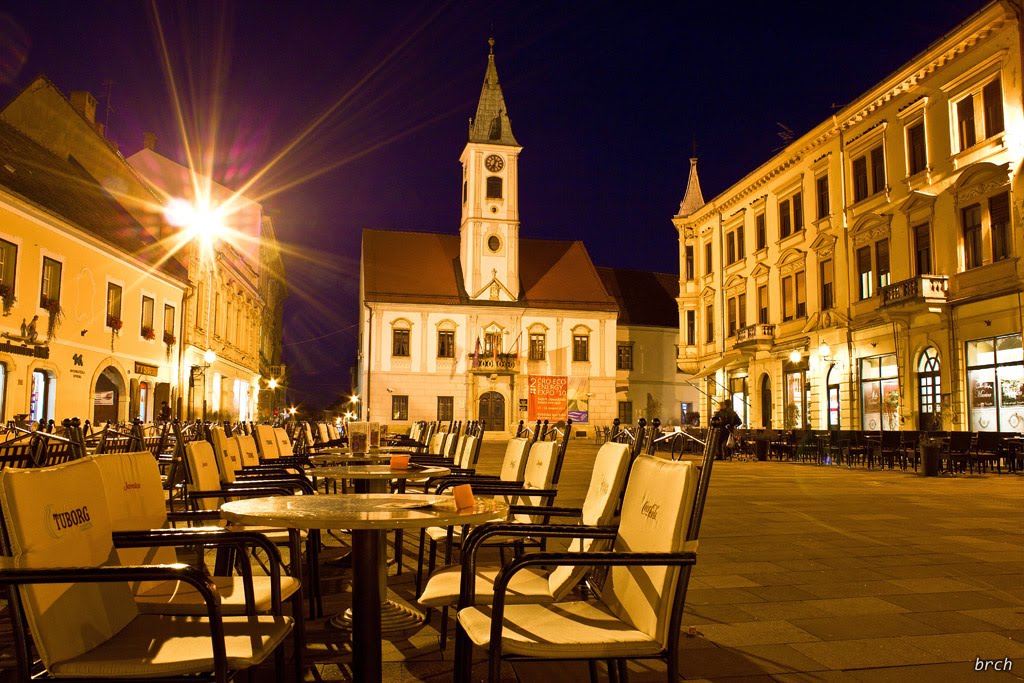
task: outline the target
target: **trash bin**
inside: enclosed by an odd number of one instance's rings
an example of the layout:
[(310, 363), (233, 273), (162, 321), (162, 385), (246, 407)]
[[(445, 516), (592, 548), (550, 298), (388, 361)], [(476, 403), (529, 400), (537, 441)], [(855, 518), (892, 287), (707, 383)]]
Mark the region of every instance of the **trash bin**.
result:
[(765, 461), (768, 459), (769, 445), (769, 441), (766, 439), (759, 439), (755, 441), (755, 455), (758, 461)]
[(934, 477), (939, 475), (941, 459), (941, 446), (926, 445), (921, 447), (922, 465), (922, 471), (924, 476), (929, 477)]

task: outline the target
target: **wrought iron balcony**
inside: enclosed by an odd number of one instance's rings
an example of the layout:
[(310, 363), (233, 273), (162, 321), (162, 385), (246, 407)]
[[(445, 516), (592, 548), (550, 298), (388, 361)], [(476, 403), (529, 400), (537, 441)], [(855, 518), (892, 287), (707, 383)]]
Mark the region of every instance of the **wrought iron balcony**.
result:
[(476, 359), (472, 353), (468, 355), (470, 372), (481, 374), (517, 374), (519, 371), (519, 358), (518, 354), (512, 354), (504, 353), (483, 355), (481, 353)]
[(947, 300), (948, 282), (948, 277), (933, 275), (921, 275), (883, 287), (880, 292), (882, 307), (900, 306), (910, 304), (945, 304)]
[(741, 328), (737, 331), (736, 345), (764, 343), (770, 344), (774, 342), (776, 325), (772, 324), (763, 324), (759, 323)]

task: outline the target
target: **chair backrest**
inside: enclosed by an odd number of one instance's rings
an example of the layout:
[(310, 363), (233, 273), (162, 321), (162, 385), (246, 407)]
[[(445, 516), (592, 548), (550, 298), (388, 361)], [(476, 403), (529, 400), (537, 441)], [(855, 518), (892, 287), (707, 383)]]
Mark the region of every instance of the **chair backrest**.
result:
[[(220, 476), (215, 454), (211, 445), (204, 441), (193, 441), (185, 445), (186, 461), (190, 477), (191, 485), (190, 490), (198, 492), (207, 491), (215, 491), (220, 489)], [(219, 502), (217, 498), (196, 498), (196, 504), (199, 509), (206, 510), (215, 510), (219, 508)]]
[(422, 433), (425, 425), (421, 422), (415, 422), (410, 428), (408, 436), (410, 440), (417, 441)]
[(326, 443), (332, 440), (332, 439), (329, 433), (327, 424), (323, 423), (318, 423), (317, 425), (319, 440), (320, 443)]
[(241, 452), (240, 439), (249, 437), (237, 437), (228, 437), (224, 442), (217, 459), (220, 473), (221, 481), (227, 484), (231, 484), (235, 482), (237, 478), (237, 472), (243, 468)]
[(329, 440), (334, 441), (338, 440), (340, 437), (339, 433), (336, 427), (333, 423), (327, 423), (326, 427), (329, 439)]
[(441, 455), (449, 458), (454, 457), (456, 444), (457, 444), (459, 439), (458, 432), (451, 432), (446, 435), (441, 450)]
[(428, 446), (428, 454), (440, 455), (446, 434), (439, 432), (431, 436)]
[[(55, 567), (99, 567), (114, 558), (110, 519), (102, 478), (93, 458), (83, 458), (62, 465), (37, 469), (6, 469), (0, 472), (0, 505), (3, 511), (5, 546), (15, 566), (40, 568)], [(19, 587), (25, 615), (39, 655), (46, 666), (79, 656), (101, 644), (122, 630), (138, 614), (129, 584), (125, 582), (100, 583), (37, 584)]]
[[(163, 527), (168, 522), (158, 463), (147, 451), (121, 454), (106, 454), (93, 456), (101, 475), (109, 510), (112, 532), (154, 529)], [(117, 548), (117, 554), (121, 564), (132, 565), (177, 563), (177, 556), (172, 546), (147, 548)]]
[(278, 457), (289, 457), (294, 455), (293, 447), (286, 431), (282, 428), (273, 428), (273, 433), (276, 441)]
[(312, 447), (315, 443), (313, 432), (310, 424), (307, 420), (301, 423), (303, 442), (307, 450)]
[[(615, 510), (625, 482), (627, 469), (630, 461), (630, 447), (626, 444), (608, 442), (602, 445), (595, 457), (594, 466), (586, 495), (582, 507), (581, 524), (588, 526), (600, 526), (610, 524), (615, 514)], [(587, 571), (588, 567), (577, 567), (559, 566), (552, 571), (548, 578), (550, 591), (556, 601), (560, 599), (575, 586)], [(602, 540), (576, 538), (572, 540), (568, 548), (569, 552), (585, 552), (591, 550), (603, 550), (608, 544)]]
[(256, 438), (260, 454), (263, 459), (270, 460), (278, 458), (279, 454), (277, 443), (277, 438), (275, 432), (275, 428), (269, 425), (258, 425), (256, 428)]
[(513, 438), (508, 441), (499, 478), (503, 481), (514, 482), (521, 482), (523, 479), (528, 455), (530, 448), (530, 441), (525, 438)]
[[(531, 446), (523, 477), (523, 489), (547, 489), (551, 488), (559, 452), (559, 443), (552, 441), (539, 441)], [(551, 499), (538, 496), (518, 495), (509, 503), (521, 505), (538, 506), (551, 501)], [(540, 517), (526, 514), (515, 514), (514, 520), (523, 523), (537, 523), (542, 521)]]
[[(676, 552), (684, 550), (699, 479), (698, 469), (686, 461), (673, 461), (642, 455), (636, 458), (631, 469), (622, 506), (622, 514), (612, 550), (626, 552)], [(665, 566), (617, 566), (611, 568), (601, 592), (601, 599), (614, 614), (659, 643), (665, 644), (677, 576), (679, 569)]]
[(216, 424), (212, 424), (210, 430), (210, 441), (213, 447), (215, 455), (220, 459), (225, 445), (231, 438), (222, 426)]
[(242, 467), (255, 467), (260, 464), (257, 445), (257, 436), (242, 436), (237, 437), (241, 459)]

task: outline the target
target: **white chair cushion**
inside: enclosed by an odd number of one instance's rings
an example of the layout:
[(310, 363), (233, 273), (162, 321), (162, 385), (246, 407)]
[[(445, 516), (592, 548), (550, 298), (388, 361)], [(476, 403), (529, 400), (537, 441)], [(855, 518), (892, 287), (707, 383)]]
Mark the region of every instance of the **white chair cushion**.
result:
[[(0, 472), (0, 500), (15, 567), (96, 567), (109, 563), (113, 557), (110, 517), (101, 474), (92, 457), (44, 469), (5, 469)], [(78, 583), (74, 584), (34, 584), (20, 587), (26, 616), (39, 653), (46, 666), (82, 655), (124, 629), (138, 614), (128, 583)]]
[[(625, 624), (608, 611), (603, 605), (581, 601), (539, 605), (535, 604), (509, 605), (505, 608), (502, 638), (502, 654), (516, 654), (537, 657), (610, 658), (656, 655), (661, 652), (661, 645), (648, 635)], [(483, 606), (460, 610), (457, 617), (470, 639), (477, 645), (486, 647), (490, 642), (491, 607)]]
[[(86, 653), (51, 664), (47, 667), (54, 676), (145, 677), (180, 675), (211, 669), (213, 665), (212, 645), (208, 620), (202, 618), (167, 615), (147, 615), (137, 616), (130, 625), (102, 644)], [(261, 663), (284, 639), (292, 627), (292, 619), (285, 617), (224, 617), (224, 627), (228, 670), (245, 668)]]
[[(461, 566), (449, 566), (434, 572), (430, 577), (418, 601), (422, 605), (430, 607), (453, 606), (457, 604), (460, 594)], [(545, 572), (529, 569), (516, 573), (509, 585), (506, 597), (508, 604), (552, 602), (553, 598), (548, 588), (548, 582)], [(475, 590), (478, 601), (489, 602), (493, 594), (493, 587), (496, 576), (501, 567), (497, 565), (478, 566)]]
[(466, 469), (472, 467), (472, 460), (476, 447), (477, 437), (473, 436), (466, 436), (464, 442), (460, 447), (458, 454), (459, 459), (456, 466)]
[[(94, 456), (103, 481), (104, 489), (109, 508), (112, 531), (130, 531), (162, 528), (166, 525), (167, 517), (158, 464), (151, 454), (146, 452), (119, 454), (106, 454)], [(174, 547), (153, 547), (149, 548), (118, 548), (116, 552), (120, 563), (131, 565), (176, 563), (178, 559)], [(133, 584), (133, 590), (137, 590), (138, 584)]]
[(519, 482), (523, 480), (524, 472), (526, 466), (527, 456), (530, 448), (530, 444), (528, 440), (523, 438), (513, 438), (508, 441), (499, 478), (503, 481), (515, 482)]
[(442, 433), (437, 433), (432, 436), (428, 448), (428, 454), (435, 455), (440, 455), (444, 440), (446, 435)]
[[(193, 490), (198, 492), (219, 490), (221, 486), (219, 469), (216, 463), (216, 458), (212, 447), (207, 441), (194, 441), (186, 444), (185, 451)], [(199, 509), (208, 510), (218, 510), (220, 504), (219, 499), (215, 498), (196, 498)]]
[[(145, 582), (135, 596), (140, 613), (146, 613), (190, 615), (205, 614), (204, 602), (200, 594), (191, 585), (175, 581)], [(221, 597), (221, 606), (223, 615), (242, 615), (246, 613), (246, 601), (244, 589), (244, 578), (237, 576), (212, 576)], [(253, 576), (254, 609), (258, 612), (267, 612), (272, 609), (271, 590), (271, 578), (267, 576)], [(282, 600), (286, 600), (300, 588), (299, 580), (289, 576), (282, 576), (280, 583)]]

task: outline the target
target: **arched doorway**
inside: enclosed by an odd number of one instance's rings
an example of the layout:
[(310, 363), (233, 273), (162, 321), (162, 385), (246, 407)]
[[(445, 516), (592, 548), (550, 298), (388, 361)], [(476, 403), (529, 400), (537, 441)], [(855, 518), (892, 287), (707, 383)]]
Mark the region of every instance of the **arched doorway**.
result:
[(93, 424), (98, 424), (119, 420), (119, 408), (124, 390), (124, 383), (117, 369), (112, 366), (107, 366), (97, 378), (94, 390)]
[(485, 430), (490, 431), (504, 431), (505, 427), (505, 403), (504, 398), (499, 392), (485, 392), (479, 399), (479, 408), (478, 417), (482, 422)]
[(762, 374), (760, 395), (761, 409), (761, 418), (762, 428), (767, 429), (772, 429), (772, 393), (770, 376), (766, 373)]
[(919, 417), (918, 429), (922, 431), (937, 431), (942, 429), (941, 410), (941, 398), (940, 361), (937, 350), (933, 347), (928, 347), (922, 353), (919, 359), (917, 377), (918, 383)]
[(56, 383), (54, 373), (45, 369), (37, 369), (32, 372), (32, 386), (30, 402), (30, 420), (40, 422), (55, 419), (54, 410), (56, 395), (55, 387)]

